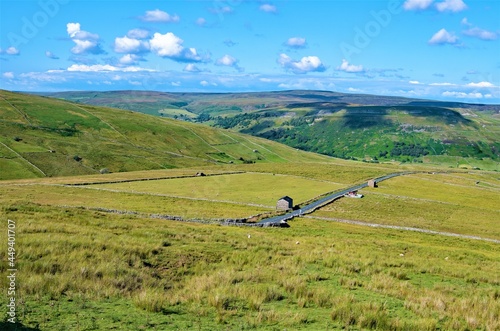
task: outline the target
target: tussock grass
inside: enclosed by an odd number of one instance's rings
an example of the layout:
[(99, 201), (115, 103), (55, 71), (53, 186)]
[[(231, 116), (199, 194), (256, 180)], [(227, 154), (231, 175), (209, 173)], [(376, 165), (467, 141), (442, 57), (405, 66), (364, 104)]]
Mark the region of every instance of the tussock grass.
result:
[[(26, 312), (21, 321), (26, 325), (42, 324), (47, 328), (61, 327), (76, 328), (73, 311), (80, 310), (79, 323), (90, 327), (93, 322), (98, 330), (121, 326), (133, 316), (131, 328), (191, 329), (252, 328), (271, 330), (276, 327), (295, 329), (322, 329), (325, 325), (359, 329), (425, 330), (446, 329), (498, 329), (498, 271), (500, 267), (497, 244), (380, 229), (376, 230), (342, 224), (304, 219), (295, 220), (291, 229), (236, 228), (153, 220), (131, 215), (106, 215), (86, 210), (64, 209), (24, 204), (2, 208), (3, 215), (18, 222), (19, 295), (26, 303)], [(98, 311), (102, 317), (92, 322)]]

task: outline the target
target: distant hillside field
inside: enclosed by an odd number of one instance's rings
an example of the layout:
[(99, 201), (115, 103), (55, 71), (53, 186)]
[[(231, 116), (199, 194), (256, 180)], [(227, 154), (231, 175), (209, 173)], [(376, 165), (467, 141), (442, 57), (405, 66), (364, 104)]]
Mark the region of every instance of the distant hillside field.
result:
[(214, 126), (265, 138), (280, 142), (296, 148), (346, 159), (353, 159), (375, 162), (395, 161), (402, 162), (439, 164), (455, 168), (477, 168), (500, 171), (500, 105), (486, 105), (355, 94), (346, 94), (323, 91), (296, 91), (206, 94), (198, 93), (168, 93), (145, 91), (117, 91), (113, 92), (66, 92), (50, 94), (52, 96), (86, 104), (112, 106), (160, 116), (200, 122)]
[(4, 91), (0, 92), (0, 179), (9, 179), (69, 175), (79, 175), (157, 169), (204, 166), (218, 164), (265, 162), (318, 161), (326, 161), (326, 157), (301, 151), (267, 140), (207, 126), (168, 118), (161, 118), (130, 111), (79, 104), (56, 99)]

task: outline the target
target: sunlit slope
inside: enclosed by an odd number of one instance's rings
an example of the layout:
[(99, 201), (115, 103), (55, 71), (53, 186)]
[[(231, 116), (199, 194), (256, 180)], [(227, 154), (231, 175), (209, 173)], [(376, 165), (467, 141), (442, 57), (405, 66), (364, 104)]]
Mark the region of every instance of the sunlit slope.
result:
[(53, 176), (90, 174), (109, 171), (113, 172), (185, 167), (223, 163), (284, 162), (321, 161), (327, 158), (310, 153), (303, 152), (269, 141), (210, 127), (116, 109), (77, 104), (60, 100), (5, 91), (0, 91), (0, 179), (8, 179)]

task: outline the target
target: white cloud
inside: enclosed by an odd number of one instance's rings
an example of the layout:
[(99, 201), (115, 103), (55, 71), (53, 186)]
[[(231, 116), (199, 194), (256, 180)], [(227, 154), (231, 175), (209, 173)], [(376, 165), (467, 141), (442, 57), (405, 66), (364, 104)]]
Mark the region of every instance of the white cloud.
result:
[(144, 59), (143, 58), (135, 54), (126, 54), (120, 58), (119, 63), (123, 65), (129, 65), (136, 64), (140, 61)]
[(87, 54), (85, 53), (99, 54), (104, 53), (99, 44), (99, 35), (95, 34), (85, 31), (81, 30), (80, 23), (67, 23), (67, 32), (69, 36), (76, 45), (70, 50), (74, 54)]
[(406, 10), (422, 10), (426, 9), (432, 4), (433, 0), (408, 0), (404, 2), (403, 7)]
[(90, 65), (76, 64), (72, 64), (66, 71), (73, 72), (138, 72), (143, 71), (154, 72), (154, 70), (143, 68), (131, 66), (127, 67), (118, 67), (110, 65)]
[(217, 83), (211, 82), (209, 82), (205, 80), (204, 80), (200, 82), (200, 86), (201, 85), (205, 87), (208, 86), (218, 86)]
[(5, 50), (5, 52), (6, 54), (11, 55), (19, 55), (20, 53), (20, 52), (17, 48), (13, 47), (10, 47)]
[(175, 23), (180, 21), (180, 17), (177, 15), (171, 15), (166, 12), (162, 11), (158, 9), (154, 9), (156, 10), (146, 11), (146, 15), (139, 17), (142, 21), (149, 22), (162, 22)]
[(269, 4), (264, 4), (262, 5), (258, 8), (262, 11), (270, 13), (276, 13), (277, 11), (277, 10), (276, 6)]
[(51, 59), (58, 59), (60, 58), (53, 53), (49, 51), (46, 51), (45, 53), (46, 57), (50, 58)]
[(221, 66), (225, 66), (232, 67), (241, 72), (243, 69), (238, 64), (239, 61), (235, 58), (227, 54), (222, 57), (216, 60), (215, 64)]
[(469, 92), (471, 93), (452, 91), (446, 91), (442, 93), (442, 96), (459, 98), (462, 99), (474, 99), (491, 98), (492, 96), (491, 94), (487, 94), (483, 95), (482, 93), (478, 92)]
[(221, 58), (216, 61), (216, 63), (217, 65), (232, 66), (238, 62), (238, 60), (231, 56), (226, 54)]
[(306, 45), (306, 40), (305, 38), (297, 37), (292, 37), (287, 40), (286, 45), (290, 47), (297, 48), (304, 48)]
[(472, 82), (468, 84), (467, 85), (467, 86), (472, 87), (489, 88), (494, 87), (494, 85), (492, 83), (484, 81), (476, 83)]
[(441, 12), (449, 11), (452, 12), (457, 12), (465, 10), (468, 6), (461, 0), (446, 0), (444, 1), (436, 4), (436, 9)]
[(12, 72), (5, 72), (4, 74), (3, 72), (3, 77), (9, 79), (13, 79), (14, 77), (14, 73)]
[(187, 64), (183, 70), (189, 72), (198, 72), (202, 71), (195, 65), (196, 64), (191, 63)]
[(149, 50), (149, 42), (123, 36), (125, 37), (119, 37), (115, 38), (114, 47), (115, 52), (120, 53), (139, 53), (144, 52)]
[(151, 51), (157, 55), (162, 57), (166, 57), (182, 62), (198, 62), (203, 60), (202, 56), (200, 56), (195, 48), (185, 48), (182, 46), (183, 40), (171, 32), (165, 34), (155, 33), (153, 37), (149, 42)]
[(409, 81), (410, 84), (416, 85), (420, 85), (421, 83), (418, 81)]
[(463, 34), (471, 37), (475, 37), (480, 39), (483, 40), (495, 40), (499, 37), (497, 33), (482, 29), (478, 27), (470, 27), (469, 29), (462, 31)]
[(434, 83), (428, 84), (431, 86), (455, 86), (457, 85), (452, 83), (446, 82), (442, 82), (444, 83)]
[(149, 31), (142, 29), (136, 28), (138, 29), (133, 29), (128, 32), (127, 35), (129, 38), (140, 39), (145, 39), (149, 37)]
[(78, 31), (79, 33), (80, 29), (80, 24), (78, 23), (68, 23), (67, 26), (67, 32), (68, 34), (71, 38), (75, 36)]
[(343, 59), (342, 62), (342, 63), (338, 68), (337, 66), (337, 70), (346, 72), (350, 73), (354, 73), (363, 72), (364, 70), (362, 65), (355, 65), (349, 64), (347, 60)]
[(171, 57), (180, 55), (183, 49), (182, 42), (183, 44), (183, 40), (179, 38), (172, 33), (170, 32), (163, 35), (159, 33), (155, 33), (153, 37), (150, 41), (151, 51), (160, 56), (164, 57)]
[(465, 17), (461, 20), (461, 24), (467, 26), (472, 26), (472, 24), (467, 21), (469, 20)]
[(433, 35), (431, 39), (427, 42), (432, 45), (452, 44), (456, 44), (458, 41), (458, 37), (456, 37), (453, 33), (449, 33), (448, 31), (443, 28)]
[(285, 54), (281, 54), (277, 61), (282, 67), (293, 72), (297, 74), (304, 74), (310, 72), (322, 72), (326, 70), (326, 68), (323, 64), (319, 57), (315, 56), (308, 56), (304, 57), (299, 61), (295, 61)]

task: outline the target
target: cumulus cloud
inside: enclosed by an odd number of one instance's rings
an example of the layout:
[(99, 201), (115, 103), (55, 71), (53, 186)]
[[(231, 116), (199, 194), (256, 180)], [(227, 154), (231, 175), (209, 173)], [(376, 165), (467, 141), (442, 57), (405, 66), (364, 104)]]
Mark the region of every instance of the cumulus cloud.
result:
[(469, 28), (461, 32), (465, 35), (483, 40), (491, 41), (492, 40), (496, 40), (498, 37), (498, 33), (479, 28), (468, 22), (467, 18), (463, 18), (461, 22), (461, 24), (466, 26)]
[(55, 54), (50, 51), (46, 51), (45, 53), (46, 57), (50, 58), (51, 59), (59, 59), (59, 57), (55, 55)]
[(0, 49), (0, 53), (4, 53), (8, 55), (19, 55), (20, 53), (20, 51), (16, 48), (14, 47), (10, 47), (8, 48), (4, 51)]
[(286, 45), (293, 48), (305, 48), (306, 46), (306, 40), (305, 38), (297, 37), (292, 37), (287, 40)]
[(149, 11), (146, 11), (145, 15), (139, 17), (139, 19), (145, 22), (158, 22), (171, 23), (175, 23), (180, 21), (180, 17), (177, 15), (171, 15), (166, 12), (157, 9)]
[(447, 30), (443, 28), (433, 35), (431, 39), (428, 42), (429, 44), (434, 45), (452, 44), (456, 44), (458, 41), (458, 37), (457, 37), (452, 33), (448, 32)]
[(232, 66), (236, 63), (237, 63), (237, 59), (229, 55), (224, 55), (224, 56), (217, 60), (216, 63), (217, 65)]
[(17, 48), (13, 47), (10, 47), (5, 50), (4, 50), (0, 48), (0, 54), (4, 54), (4, 53), (8, 55), (19, 55), (20, 53), (20, 52)]
[(415, 85), (419, 85), (422, 84), (418, 81), (409, 81), (410, 84)]
[(450, 91), (446, 91), (442, 93), (442, 96), (448, 97), (452, 97), (464, 99), (475, 99), (490, 98), (493, 96), (490, 94), (483, 94), (479, 92), (468, 92), (470, 93), (464, 92)]
[(102, 64), (94, 65), (72, 64), (66, 71), (73, 72), (137, 72), (144, 71), (153, 72), (154, 70), (143, 68), (133, 66), (123, 67), (118, 67), (106, 64), (107, 65), (100, 65)]
[(466, 85), (470, 87), (474, 87), (487, 88), (494, 87), (494, 85), (492, 83), (484, 81), (476, 83), (472, 82)]
[(120, 53), (139, 53), (149, 51), (149, 43), (138, 39), (132, 38), (125, 36), (123, 37), (119, 37), (115, 38), (114, 47), (115, 52)]
[(406, 10), (422, 10), (426, 9), (432, 4), (433, 0), (408, 0), (404, 2), (403, 7)]
[(170, 58), (177, 61), (182, 62), (199, 62), (203, 60), (202, 56), (198, 54), (196, 48), (185, 48), (182, 46), (183, 40), (171, 32), (165, 34), (155, 33), (152, 38), (149, 42), (150, 46), (150, 50), (158, 56)]
[(201, 72), (201, 71), (195, 64), (191, 63), (187, 64), (183, 70), (187, 72)]
[(436, 4), (436, 9), (441, 12), (449, 11), (452, 12), (458, 12), (467, 9), (467, 5), (461, 0), (446, 0), (444, 1)]
[(243, 71), (243, 70), (238, 64), (239, 61), (235, 58), (227, 54), (222, 57), (216, 60), (215, 64), (221, 66), (225, 66), (232, 67), (239, 71)]
[(270, 13), (276, 13), (277, 11), (277, 10), (276, 6), (269, 4), (262, 4), (259, 8), (259, 10)]
[(100, 54), (104, 53), (99, 43), (99, 35), (88, 32), (81, 29), (80, 23), (67, 23), (67, 32), (69, 36), (76, 45), (70, 50), (74, 54)]
[(137, 39), (145, 39), (149, 37), (149, 31), (147, 30), (137, 28), (131, 30), (127, 33), (127, 37)]
[(342, 63), (338, 68), (337, 66), (337, 70), (346, 72), (351, 73), (357, 73), (365, 71), (362, 65), (355, 65), (349, 64), (347, 60), (344, 59), (343, 58)]
[(129, 65), (138, 64), (140, 60), (141, 61), (145, 61), (142, 57), (135, 54), (126, 54), (119, 59), (119, 63), (122, 65)]
[(308, 56), (304, 57), (299, 61), (295, 61), (285, 54), (280, 54), (280, 55), (277, 61), (282, 67), (289, 71), (291, 71), (296, 74), (304, 74), (310, 72), (325, 72), (326, 68), (320, 59), (316, 56)]
[(12, 72), (6, 72), (1, 75), (5, 78), (9, 79), (13, 79), (14, 77), (14, 73)]
[(201, 81), (200, 80), (200, 85), (205, 86), (203, 87), (212, 86), (218, 86), (218, 84), (213, 82), (209, 82), (205, 80)]

